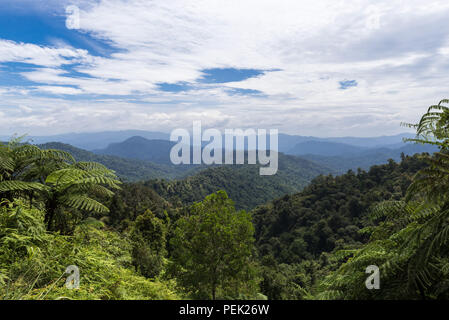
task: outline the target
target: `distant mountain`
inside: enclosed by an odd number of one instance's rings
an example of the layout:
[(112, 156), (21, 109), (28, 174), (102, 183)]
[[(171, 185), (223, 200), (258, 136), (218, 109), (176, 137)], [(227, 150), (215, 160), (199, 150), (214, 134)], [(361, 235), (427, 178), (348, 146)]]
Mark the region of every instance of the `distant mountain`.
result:
[(132, 159), (136, 159), (149, 161), (161, 164), (170, 164), (170, 150), (175, 144), (174, 142), (163, 140), (149, 140), (143, 137), (138, 136), (134, 136), (122, 142), (110, 144), (107, 148), (93, 151), (98, 154), (112, 155)]
[[(48, 136), (29, 136), (26, 138), (36, 144), (41, 144), (51, 142), (60, 142), (73, 145), (73, 146), (87, 150), (105, 149), (109, 144), (122, 142), (134, 136), (139, 136), (151, 140), (169, 140), (171, 134), (167, 133), (139, 130), (126, 130), (122, 131), (107, 131), (101, 132), (71, 133)], [(299, 143), (310, 141), (333, 142), (347, 144), (359, 147), (373, 148), (378, 147), (391, 146), (396, 144), (402, 143), (403, 138), (409, 138), (415, 135), (407, 133), (392, 136), (370, 137), (366, 138), (354, 137), (323, 138), (310, 136), (291, 135), (279, 133), (279, 151), (285, 153)], [(9, 141), (10, 136), (0, 136), (0, 141)]]
[(182, 178), (189, 174), (189, 171), (196, 172), (192, 166), (170, 166), (152, 163), (152, 162), (140, 160), (127, 159), (109, 155), (100, 155), (65, 144), (56, 142), (39, 145), (42, 149), (57, 149), (66, 151), (72, 154), (77, 161), (94, 161), (102, 164), (115, 171), (120, 178), (125, 181), (135, 181), (162, 178), (167, 179)]
[(403, 143), (403, 139), (407, 138), (411, 138), (415, 137), (415, 134), (407, 133), (404, 133), (396, 135), (391, 136), (369, 137), (364, 138), (356, 137), (347, 137), (327, 138), (328, 141), (333, 142), (348, 144), (355, 146), (370, 148), (375, 148)]
[(286, 153), (294, 155), (305, 155), (309, 154), (325, 156), (336, 156), (344, 154), (353, 154), (362, 152), (366, 150), (366, 148), (357, 147), (352, 145), (340, 143), (323, 141), (305, 141), (297, 144), (291, 149)]
[(314, 141), (315, 142), (319, 142), (336, 143), (349, 145), (357, 147), (366, 148), (371, 148), (386, 147), (395, 145), (402, 144), (404, 138), (410, 138), (414, 137), (414, 134), (406, 133), (391, 136), (371, 137), (338, 137), (324, 138), (309, 136), (301, 136), (295, 135), (279, 134), (279, 152), (290, 153), (290, 150), (295, 149), (295, 146), (302, 143)]
[[(356, 170), (357, 168), (367, 169), (373, 165), (386, 163), (389, 159), (400, 160), (401, 153), (408, 155), (425, 152), (433, 153), (438, 149), (430, 146), (399, 142), (395, 144), (390, 144), (385, 147), (372, 148), (356, 146), (344, 143), (315, 140), (301, 141), (292, 147), (286, 154), (297, 156), (304, 158), (331, 169), (336, 173), (343, 173), (350, 169)], [(107, 148), (93, 151), (98, 154), (116, 156), (128, 159), (134, 159), (148, 161), (162, 165), (171, 166), (170, 155), (170, 151), (175, 142), (164, 140), (149, 140), (145, 138), (136, 136), (128, 139), (122, 142), (110, 144)], [(399, 141), (407, 135), (399, 135), (394, 138), (388, 136), (384, 141), (387, 143), (395, 141)], [(185, 167), (195, 170), (184, 174), (189, 175), (206, 167), (201, 165), (194, 167), (186, 165)], [(382, 138), (360, 138), (369, 140), (373, 144), (380, 142)], [(187, 169), (175, 167), (178, 175)], [(312, 137), (303, 137), (300, 139), (309, 139)], [(291, 136), (286, 139), (292, 139)]]
[(369, 149), (355, 154), (351, 154), (335, 156), (327, 156), (314, 154), (302, 155), (301, 157), (315, 162), (327, 167), (331, 168), (341, 174), (346, 172), (350, 169), (355, 170), (359, 168), (367, 170), (372, 166), (387, 163), (390, 158), (396, 161), (401, 161), (401, 154), (408, 155), (413, 155), (419, 153), (428, 153), (432, 154), (438, 150), (436, 146), (422, 145), (408, 143), (399, 148), (394, 149), (386, 148), (379, 148)]
[[(48, 136), (27, 136), (24, 140), (34, 144), (42, 144), (52, 142), (59, 142), (67, 144), (83, 149), (88, 150), (101, 149), (106, 148), (109, 144), (124, 141), (134, 136), (140, 136), (149, 139), (169, 140), (170, 135), (166, 133), (137, 130), (128, 130), (124, 131), (112, 131), (98, 132), (76, 133), (71, 133)], [(11, 137), (3, 136), (0, 140), (9, 141)]]
[[(218, 190), (225, 190), (236, 203), (237, 208), (249, 209), (283, 195), (297, 192), (307, 185), (313, 178), (321, 174), (336, 173), (332, 169), (305, 159), (294, 156), (279, 153), (278, 171), (276, 175), (270, 176), (259, 176), (259, 165), (215, 165), (211, 166), (203, 165), (171, 165), (159, 164), (144, 160), (123, 158), (112, 155), (97, 154), (65, 144), (52, 142), (38, 146), (45, 149), (60, 149), (71, 153), (77, 161), (95, 161), (103, 164), (117, 173), (119, 177), (128, 182), (146, 180), (145, 185), (155, 190), (158, 194), (172, 202), (190, 203), (201, 200), (206, 196)], [(126, 143), (123, 147), (127, 153), (137, 148), (146, 147), (149, 140), (152, 145), (160, 143), (156, 140), (136, 139), (132, 138), (127, 144), (134, 147), (129, 150)]]
[[(283, 195), (298, 192), (315, 177), (321, 174), (341, 174), (350, 169), (368, 169), (373, 165), (386, 163), (388, 159), (401, 160), (401, 154), (412, 155), (416, 153), (437, 151), (435, 147), (412, 144), (408, 144), (396, 149), (384, 148), (365, 149), (341, 143), (319, 142), (303, 142), (299, 144), (300, 149), (321, 154), (312, 154), (296, 156), (279, 153), (279, 168), (277, 174), (273, 176), (259, 176), (259, 165), (183, 165), (179, 166), (173, 165), (169, 162), (169, 154), (173, 143), (165, 140), (150, 140), (140, 137), (132, 137), (123, 142), (112, 144), (107, 148), (98, 152), (109, 152), (117, 155), (105, 154), (97, 154), (77, 148), (67, 144), (57, 143), (48, 143), (41, 146), (45, 148), (53, 148), (60, 149), (70, 152), (78, 161), (95, 161), (101, 163), (114, 170), (125, 181), (149, 181), (144, 184), (152, 188), (162, 197), (172, 202), (191, 203), (202, 199), (209, 194), (222, 189), (228, 192), (231, 198), (235, 201), (238, 208), (249, 209)], [(343, 155), (333, 156), (339, 152), (343, 152)]]

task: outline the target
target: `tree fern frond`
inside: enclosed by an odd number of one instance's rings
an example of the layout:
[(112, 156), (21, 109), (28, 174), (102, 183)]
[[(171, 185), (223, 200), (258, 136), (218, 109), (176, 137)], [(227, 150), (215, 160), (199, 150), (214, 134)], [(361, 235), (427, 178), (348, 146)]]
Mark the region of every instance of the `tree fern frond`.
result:
[(60, 150), (54, 149), (43, 149), (45, 150), (40, 150), (40, 155), (39, 155), (41, 159), (49, 159), (53, 160), (64, 161), (70, 163), (74, 163), (76, 162), (72, 155), (68, 152)]
[(63, 198), (62, 201), (64, 204), (70, 207), (83, 210), (96, 212), (103, 213), (108, 213), (109, 209), (105, 206), (99, 202), (86, 196), (80, 195), (70, 195), (68, 196)]
[(46, 189), (47, 188), (43, 185), (39, 183), (33, 182), (27, 182), (16, 180), (10, 180), (12, 181), (6, 180), (8, 181), (1, 181), (0, 184), (0, 192), (22, 191), (41, 191)]

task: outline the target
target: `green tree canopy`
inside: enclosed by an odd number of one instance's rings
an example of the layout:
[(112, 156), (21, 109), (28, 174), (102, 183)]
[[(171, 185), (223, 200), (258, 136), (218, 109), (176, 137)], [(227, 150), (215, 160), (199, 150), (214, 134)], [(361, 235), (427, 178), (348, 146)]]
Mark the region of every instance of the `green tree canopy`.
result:
[(255, 281), (256, 277), (253, 259), (254, 243), (254, 228), (252, 224), (250, 214), (244, 211), (236, 211), (233, 203), (223, 190), (205, 197), (204, 201), (196, 203), (191, 207), (190, 214), (179, 219), (171, 241), (173, 262), (178, 266), (175, 271), (182, 285), (189, 290), (196, 296), (201, 298), (234, 297), (244, 294), (254, 294), (256, 288)]
[(145, 277), (152, 278), (159, 275), (163, 266), (163, 259), (166, 253), (166, 240), (167, 228), (163, 221), (155, 216), (149, 209), (143, 214), (138, 216), (131, 229), (132, 251), (133, 264)]

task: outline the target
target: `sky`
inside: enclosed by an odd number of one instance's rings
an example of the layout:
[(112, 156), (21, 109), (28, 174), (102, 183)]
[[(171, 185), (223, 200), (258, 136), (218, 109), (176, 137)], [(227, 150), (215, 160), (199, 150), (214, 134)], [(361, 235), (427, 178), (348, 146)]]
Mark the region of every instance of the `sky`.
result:
[(449, 97), (449, 29), (448, 24), (449, 2), (445, 0), (370, 1), (366, 0), (221, 0), (157, 1), (145, 0), (0, 0), (0, 135), (23, 134), (37, 135), (134, 129), (168, 132), (176, 128), (191, 128), (193, 121), (201, 120), (203, 126), (220, 129), (231, 128), (278, 129), (282, 133), (327, 137), (391, 135), (407, 131), (400, 122), (416, 122), (429, 106)]

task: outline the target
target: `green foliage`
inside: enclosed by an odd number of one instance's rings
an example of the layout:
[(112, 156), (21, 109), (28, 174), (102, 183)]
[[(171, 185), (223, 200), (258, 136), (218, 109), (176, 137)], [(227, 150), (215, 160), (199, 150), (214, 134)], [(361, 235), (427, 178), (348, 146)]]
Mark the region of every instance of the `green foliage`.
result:
[[(371, 234), (370, 240), (365, 246), (352, 252), (353, 256), (340, 266), (336, 272), (330, 274), (322, 283), (323, 290), (317, 297), (324, 298), (361, 299), (445, 299), (449, 298), (449, 227), (449, 200), (447, 196), (449, 182), (447, 149), (449, 138), (449, 109), (442, 105), (449, 102), (445, 99), (435, 106), (431, 106), (417, 125), (408, 125), (417, 129), (417, 137), (413, 141), (420, 143), (436, 145), (440, 146), (440, 152), (426, 157), (429, 162), (429, 166), (420, 170), (414, 178), (413, 182), (407, 192), (406, 201), (384, 202), (374, 208), (372, 215), (373, 219), (380, 219), (380, 223), (370, 230)], [(376, 265), (380, 267), (381, 281), (381, 290), (367, 291), (363, 284), (364, 268), (369, 265)]]
[(174, 236), (171, 240), (173, 267), (173, 272), (177, 277), (182, 285), (196, 297), (211, 299), (229, 297), (238, 298), (244, 296), (250, 297), (256, 295), (257, 285), (256, 269), (253, 257), (254, 228), (251, 222), (251, 215), (243, 211), (236, 211), (232, 202), (224, 191), (220, 191), (207, 197), (201, 202), (196, 203), (191, 207), (190, 214), (181, 218), (177, 222)]
[(141, 181), (151, 179), (163, 178), (168, 179), (179, 178), (184, 176), (185, 172), (189, 170), (189, 166), (172, 166), (160, 164), (157, 164), (147, 161), (135, 159), (126, 159), (115, 156), (109, 155), (98, 154), (74, 147), (68, 144), (58, 143), (54, 142), (41, 145), (39, 146), (43, 149), (56, 149), (63, 150), (70, 153), (77, 161), (88, 162), (95, 162), (100, 163), (109, 168), (117, 173), (121, 180), (129, 182)]
[(62, 151), (50, 149), (48, 150), (42, 150), (35, 146), (21, 143), (22, 136), (12, 140), (6, 145), (0, 143), (0, 199), (4, 198), (12, 201), (15, 196), (32, 196), (36, 192), (38, 193), (46, 190), (44, 183), (46, 175), (53, 170), (59, 169), (66, 164), (74, 161), (70, 154)]
[(436, 145), (443, 150), (448, 150), (449, 148), (449, 108), (444, 105), (449, 104), (449, 99), (444, 99), (439, 102), (438, 105), (433, 105), (428, 108), (427, 112), (423, 115), (418, 123), (414, 124), (404, 123), (403, 125), (407, 127), (414, 128), (416, 131), (416, 137), (413, 139), (408, 139), (406, 140), (424, 144)]
[(129, 224), (133, 221), (140, 215), (144, 214), (147, 209), (151, 210), (157, 217), (161, 218), (165, 217), (166, 212), (171, 217), (175, 217), (178, 215), (177, 210), (171, 203), (160, 196), (152, 189), (146, 186), (142, 183), (125, 183), (121, 189), (116, 192), (110, 200), (108, 205), (110, 212), (108, 215), (108, 224), (122, 230), (127, 228)]
[(43, 194), (47, 214), (45, 219), (50, 230), (53, 226), (53, 220), (56, 214), (63, 213), (64, 208), (71, 208), (91, 212), (108, 213), (109, 209), (104, 205), (93, 198), (93, 196), (102, 197), (111, 197), (114, 193), (108, 189), (119, 189), (120, 182), (116, 179), (115, 173), (102, 165), (97, 163), (85, 162), (78, 162), (61, 169), (54, 171), (48, 175), (45, 181), (48, 191)]
[[(0, 202), (0, 300), (7, 299), (175, 299), (180, 297), (173, 291), (176, 285), (175, 280), (148, 280), (134, 271), (133, 264), (133, 250), (137, 244), (121, 234), (105, 229), (105, 224), (91, 217), (81, 221), (89, 212), (106, 213), (110, 211), (101, 201), (114, 195), (110, 189), (118, 189), (120, 183), (113, 172), (100, 164), (91, 162), (75, 162), (70, 154), (57, 150), (42, 150), (35, 146), (21, 143), (19, 138), (6, 145), (0, 145), (0, 198), (4, 198)], [(140, 235), (149, 247), (162, 256), (165, 249), (165, 232), (156, 219), (152, 238), (148, 238), (151, 233), (145, 215), (135, 223), (134, 241)], [(64, 272), (69, 265), (75, 265), (79, 268), (81, 276), (81, 285), (79, 289), (69, 289), (64, 286), (64, 282), (68, 275)], [(67, 225), (61, 225), (62, 218), (72, 226), (71, 236), (47, 231), (49, 230), (67, 231)], [(159, 242), (153, 241), (158, 238)]]
[(119, 182), (113, 172), (102, 165), (94, 162), (76, 162), (70, 154), (64, 151), (51, 149), (42, 150), (36, 146), (21, 143), (21, 138), (17, 138), (10, 141), (8, 145), (0, 144), (0, 200), (4, 198), (11, 202), (18, 197), (28, 199), (31, 207), (35, 198), (44, 204), (46, 211), (45, 220), (49, 229), (56, 228), (63, 231), (62, 226), (54, 226), (54, 219), (57, 214), (64, 215), (64, 210), (68, 208), (91, 212), (109, 212), (109, 209), (100, 202), (94, 199), (93, 196), (104, 197), (110, 197), (114, 194), (108, 189), (118, 189)]
[[(44, 222), (44, 213), (36, 209), (25, 209), (21, 203), (0, 207), (0, 299), (175, 299), (180, 297), (174, 292), (175, 283), (171, 281), (150, 281), (133, 272), (131, 266), (131, 243), (117, 233), (102, 229), (101, 224), (83, 223), (77, 228), (73, 236), (64, 236), (46, 232)], [(79, 267), (80, 273), (80, 289), (67, 289), (64, 285), (66, 277), (65, 270), (68, 265), (75, 265)]]
[(153, 278), (157, 276), (161, 273), (163, 266), (163, 259), (166, 253), (166, 239), (167, 229), (163, 221), (159, 219), (148, 209), (144, 214), (138, 216), (132, 227), (130, 237), (132, 241), (132, 254), (133, 264), (140, 273), (146, 277)]
[(361, 170), (356, 174), (351, 171), (341, 176), (321, 176), (313, 180), (311, 184), (298, 194), (285, 196), (266, 205), (256, 208), (253, 212), (256, 233), (257, 245), (262, 256), (272, 255), (279, 263), (300, 263), (304, 260), (316, 259), (324, 252), (329, 252), (349, 245), (356, 246), (368, 241), (367, 235), (360, 232), (364, 227), (372, 224), (366, 217), (371, 205), (386, 200), (399, 200), (404, 196), (413, 176), (420, 168), (424, 168), (426, 164), (418, 155), (413, 157), (405, 157), (403, 162), (399, 164), (392, 161), (388, 164), (379, 166), (374, 166), (367, 172)]
[(261, 283), (262, 292), (271, 300), (303, 300), (311, 297), (311, 294), (306, 289), (313, 287), (319, 268), (321, 267), (319, 263), (315, 261), (306, 260), (299, 264), (277, 264), (273, 257), (267, 256), (262, 259), (263, 266), (262, 271), (263, 280)]
[[(270, 177), (259, 177), (257, 166), (217, 166), (201, 171), (195, 175), (179, 181), (154, 180), (143, 183), (126, 183), (123, 189), (114, 171), (96, 162), (76, 162), (69, 153), (21, 143), (20, 137), (5, 145), (0, 143), (0, 299), (175, 299), (179, 298), (228, 299), (260, 298), (281, 299), (449, 299), (449, 115), (448, 100), (444, 100), (430, 108), (417, 125), (407, 125), (417, 129), (417, 137), (411, 141), (440, 147), (439, 153), (401, 157), (401, 164), (390, 160), (386, 165), (374, 166), (368, 171), (348, 172), (340, 176), (319, 176), (303, 188), (317, 174), (330, 171), (308, 161), (281, 155), (279, 173)], [(365, 287), (366, 269), (370, 264), (380, 267), (381, 290), (369, 290)], [(78, 265), (81, 275), (81, 288), (72, 290), (64, 287), (68, 265)], [(255, 208), (251, 213), (237, 210), (226, 192), (237, 202), (237, 208)], [(92, 154), (78, 154), (74, 158), (92, 157)], [(278, 200), (259, 205), (282, 195)]]
[(208, 195), (221, 190), (226, 191), (231, 199), (235, 202), (237, 209), (249, 210), (266, 202), (284, 195), (297, 192), (302, 189), (316, 176), (323, 173), (329, 173), (331, 170), (306, 160), (297, 157), (284, 155), (279, 153), (279, 169), (276, 175), (270, 176), (259, 176), (259, 165), (232, 165), (216, 166), (203, 170), (196, 174), (181, 180), (170, 181), (160, 180), (154, 180), (146, 182), (145, 185), (155, 190), (159, 195), (173, 203), (178, 205), (189, 204), (202, 200)]

